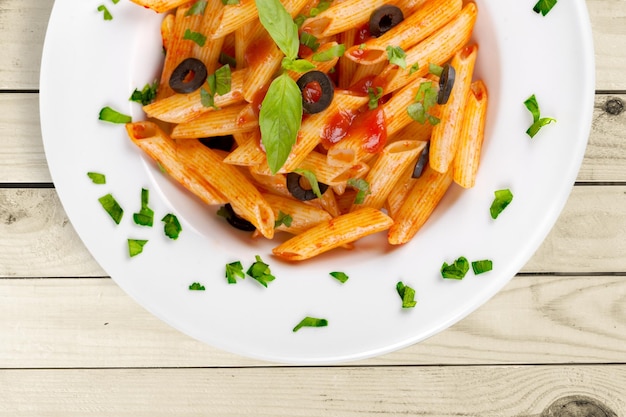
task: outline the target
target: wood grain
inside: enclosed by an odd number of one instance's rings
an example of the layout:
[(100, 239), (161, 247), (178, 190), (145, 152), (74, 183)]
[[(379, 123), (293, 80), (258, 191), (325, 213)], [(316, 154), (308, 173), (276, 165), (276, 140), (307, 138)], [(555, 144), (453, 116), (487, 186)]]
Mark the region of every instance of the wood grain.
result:
[(626, 366), (622, 365), (603, 366), (441, 367), (342, 367), (318, 368), (274, 368), (272, 381), (267, 380), (268, 369), (137, 369), (0, 371), (0, 416), (76, 416), (157, 417), (213, 415), (223, 417), (249, 415), (260, 417), (317, 417), (321, 416), (350, 417), (417, 415), (437, 417), (454, 416), (508, 417), (537, 415), (559, 398), (572, 395), (592, 397), (620, 416), (626, 414)]
[[(144, 310), (109, 279), (2, 279), (0, 283), (0, 333), (3, 341), (0, 345), (0, 368), (224, 367), (269, 365), (264, 362), (240, 357), (200, 343), (171, 328)], [(451, 328), (423, 342), (390, 354), (351, 365), (454, 365), (519, 364), (532, 363), (555, 364), (575, 363), (584, 364), (623, 362), (626, 354), (626, 314), (622, 307), (626, 301), (626, 278), (622, 276), (555, 276), (517, 276), (491, 300)]]

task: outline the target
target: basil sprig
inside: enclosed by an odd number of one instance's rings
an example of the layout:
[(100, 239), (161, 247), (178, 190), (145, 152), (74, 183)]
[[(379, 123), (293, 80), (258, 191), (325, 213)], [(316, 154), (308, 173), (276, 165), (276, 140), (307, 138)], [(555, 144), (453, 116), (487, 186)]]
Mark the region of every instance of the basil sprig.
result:
[[(273, 80), (261, 105), (259, 120), (262, 142), (266, 152), (266, 157), (270, 170), (274, 175), (281, 169), (288, 157), (296, 141), (302, 118), (302, 99), (300, 89), (292, 78), (284, 72)], [(302, 71), (311, 69), (309, 65), (297, 58), (299, 47), (298, 27), (279, 0), (256, 0), (256, 5), (261, 23), (275, 43), (285, 56), (282, 62), (283, 69)]]

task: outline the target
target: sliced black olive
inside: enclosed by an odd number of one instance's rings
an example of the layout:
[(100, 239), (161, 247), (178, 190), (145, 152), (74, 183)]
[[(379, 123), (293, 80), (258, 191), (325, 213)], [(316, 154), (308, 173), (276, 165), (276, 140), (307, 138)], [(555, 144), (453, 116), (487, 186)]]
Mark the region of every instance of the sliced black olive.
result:
[[(301, 91), (303, 96), (303, 110), (305, 113), (312, 114), (318, 113), (326, 109), (332, 101), (334, 96), (334, 89), (332, 81), (326, 73), (314, 70), (304, 74), (297, 80), (297, 84)], [(319, 99), (312, 101), (305, 98), (306, 94), (305, 90), (311, 83), (317, 83), (321, 92)]]
[(398, 7), (391, 5), (383, 5), (372, 12), (369, 22), (369, 29), (371, 37), (379, 37), (404, 20), (403, 12)]
[(223, 213), (222, 210), (218, 211), (218, 214), (224, 217), (231, 226), (239, 230), (251, 232), (256, 230), (256, 228), (253, 224), (246, 220), (236, 214), (234, 210), (230, 204), (227, 204), (223, 206), (222, 205)]
[(205, 65), (199, 60), (195, 58), (187, 58), (180, 63), (172, 72), (169, 82), (170, 87), (177, 93), (190, 93), (200, 88), (207, 79), (207, 70)]
[(425, 168), (429, 161), (429, 141), (421, 152), (420, 156), (417, 161), (413, 171), (412, 178), (418, 178), (422, 175)]
[(231, 135), (224, 135), (226, 136), (221, 136), (201, 138), (199, 140), (203, 145), (211, 149), (216, 149), (226, 151), (228, 152), (231, 151), (234, 144), (234, 137)]
[(439, 91), (437, 99), (437, 103), (441, 105), (447, 103), (453, 88), (455, 80), (455, 70), (450, 64), (445, 64), (439, 79)]
[[(297, 199), (302, 201), (306, 201), (311, 200), (317, 198), (315, 194), (311, 189), (307, 189), (303, 188), (300, 182), (302, 176), (294, 172), (292, 172), (287, 174), (287, 179), (286, 177), (288, 191)], [(318, 183), (319, 188), (322, 195), (328, 189), (328, 185), (323, 183)]]

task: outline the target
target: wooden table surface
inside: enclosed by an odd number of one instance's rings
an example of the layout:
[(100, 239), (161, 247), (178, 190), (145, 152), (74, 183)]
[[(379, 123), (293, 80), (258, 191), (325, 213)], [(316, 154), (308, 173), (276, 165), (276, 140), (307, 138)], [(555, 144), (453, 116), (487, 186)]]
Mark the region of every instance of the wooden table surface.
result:
[(67, 218), (51, 182), (42, 145), (38, 105), (39, 71), (43, 39), (54, 0), (0, 0), (0, 416), (300, 416), (363, 416), (386, 415), (460, 416), (537, 416), (558, 400), (556, 410), (583, 410), (578, 414), (549, 414), (580, 416), (626, 416), (626, 110), (626, 0), (587, 0), (594, 36), (597, 77), (593, 127), (577, 183), (561, 216), (544, 243), (520, 273), (493, 299), (451, 328), (423, 342), (385, 356), (340, 366), (282, 366), (239, 357), (194, 341), (151, 316), (119, 289), (87, 252)]

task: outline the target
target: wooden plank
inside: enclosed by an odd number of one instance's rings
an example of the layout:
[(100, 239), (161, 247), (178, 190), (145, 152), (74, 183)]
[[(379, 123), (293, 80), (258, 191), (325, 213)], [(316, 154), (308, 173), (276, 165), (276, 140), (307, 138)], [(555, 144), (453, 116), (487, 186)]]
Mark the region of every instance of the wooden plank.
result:
[[(4, 415), (14, 417), (40, 416), (61, 417), (106, 416), (127, 417), (194, 416), (316, 417), (321, 416), (354, 417), (414, 415), (439, 417), (450, 416), (480, 416), (484, 417), (537, 416), (557, 400), (570, 396), (569, 413), (550, 415), (623, 416), (626, 412), (626, 365), (598, 366), (453, 367), (293, 368), (237, 369), (144, 369), (0, 371), (0, 402)], [(594, 402), (608, 411), (603, 414), (590, 412), (590, 405), (575, 414), (570, 411), (585, 400)], [(578, 399), (582, 402), (577, 404), (572, 399)]]
[[(168, 326), (147, 312), (131, 299), (111, 279), (2, 279), (0, 283), (0, 368), (88, 368), (151, 367), (230, 367), (268, 365), (264, 362), (249, 359), (225, 352), (194, 340)], [(488, 302), (451, 328), (424, 341), (399, 351), (376, 358), (361, 361), (351, 365), (420, 365), (503, 364), (622, 363), (626, 358), (626, 324), (621, 313), (626, 293), (626, 278), (613, 276), (575, 277), (518, 276)]]
[[(39, 84), (39, 74), (42, 46), (53, 0), (3, 0), (0, 4), (0, 48), (3, 52), (0, 56), (0, 89), (37, 89)], [(592, 24), (596, 57), (596, 88), (600, 90), (626, 90), (626, 81), (621, 70), (626, 66), (626, 36), (625, 9), (620, 5), (621, 0), (586, 0)]]
[[(102, 276), (106, 274), (92, 258), (71, 226), (54, 190), (50, 189), (0, 189), (0, 277), (53, 277)], [(560, 217), (544, 242), (522, 271), (534, 273), (571, 273), (626, 272), (626, 241), (623, 237), (626, 226), (626, 186), (577, 186), (573, 191)]]
[(39, 77), (45, 33), (54, 0), (1, 0), (0, 5), (0, 61), (0, 89), (39, 89)]
[[(4, 138), (3, 144), (0, 148), (0, 182), (24, 183), (33, 182), (50, 182), (51, 180), (44, 153), (39, 122), (38, 94), (0, 94), (0, 108), (5, 109), (0, 114), (0, 137)], [(607, 107), (619, 110), (620, 106), (626, 107), (626, 94), (603, 95), (596, 95), (592, 128), (584, 160), (578, 176), (578, 181), (626, 181), (626, 111), (617, 112), (613, 115), (607, 111)]]

